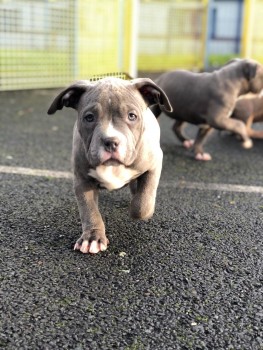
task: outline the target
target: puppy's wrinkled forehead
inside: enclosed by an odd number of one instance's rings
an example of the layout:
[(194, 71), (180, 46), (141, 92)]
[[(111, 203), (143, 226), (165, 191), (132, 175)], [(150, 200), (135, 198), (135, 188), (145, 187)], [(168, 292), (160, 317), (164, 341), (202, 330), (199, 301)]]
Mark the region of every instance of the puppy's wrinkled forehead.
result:
[(88, 93), (85, 98), (84, 104), (90, 102), (95, 103), (99, 103), (102, 107), (106, 109), (110, 108), (112, 112), (125, 108), (126, 105), (130, 107), (134, 106), (141, 109), (146, 105), (140, 93), (133, 84), (129, 81), (124, 80), (117, 78), (104, 78), (95, 83), (94, 84), (92, 89)]

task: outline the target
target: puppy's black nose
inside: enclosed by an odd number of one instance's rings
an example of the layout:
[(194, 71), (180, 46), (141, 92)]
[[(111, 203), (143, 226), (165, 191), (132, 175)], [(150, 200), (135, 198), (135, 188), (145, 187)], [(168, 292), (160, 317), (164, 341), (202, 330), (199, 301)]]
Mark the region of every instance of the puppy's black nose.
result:
[(109, 152), (113, 152), (116, 151), (120, 142), (116, 137), (108, 137), (110, 138), (105, 138), (103, 141), (104, 146), (105, 150)]

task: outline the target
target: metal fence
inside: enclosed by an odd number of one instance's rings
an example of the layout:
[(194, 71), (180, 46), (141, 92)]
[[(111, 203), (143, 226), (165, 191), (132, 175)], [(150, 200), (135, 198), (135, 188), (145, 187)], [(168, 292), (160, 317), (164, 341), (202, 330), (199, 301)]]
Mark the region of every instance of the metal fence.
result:
[(174, 0), (141, 0), (140, 6), (138, 52), (138, 66), (139, 70), (150, 71), (169, 69), (177, 67), (195, 69), (203, 68), (204, 56), (204, 49), (206, 37), (206, 32), (207, 0), (186, 0), (182, 1)]
[(74, 77), (74, 64), (76, 59), (74, 49), (75, 7), (74, 0), (47, 2), (49, 1), (11, 0), (9, 1), (0, 1), (0, 89), (5, 90), (25, 88), (48, 87), (64, 85), (63, 84)]
[(132, 40), (131, 33), (133, 14), (133, 0), (0, 0), (0, 90), (6, 90), (54, 87), (63, 86), (76, 79), (87, 78), (92, 75), (114, 71), (126, 71), (131, 74)]
[(104, 74), (112, 72), (125, 72), (135, 77), (137, 69), (146, 72), (161, 71), (178, 68), (201, 70), (206, 65), (222, 65), (231, 56), (251, 57), (263, 63), (263, 0), (96, 0), (0, 0), (0, 90), (9, 90), (58, 87), (63, 86), (77, 79), (86, 79), (94, 75)]
[(131, 75), (135, 75), (134, 60), (135, 49), (134, 36), (134, 18), (136, 15), (136, 8), (137, 0), (78, 0), (77, 35), (75, 39), (77, 56), (78, 76), (83, 77), (93, 74), (102, 74), (117, 71), (125, 71)]

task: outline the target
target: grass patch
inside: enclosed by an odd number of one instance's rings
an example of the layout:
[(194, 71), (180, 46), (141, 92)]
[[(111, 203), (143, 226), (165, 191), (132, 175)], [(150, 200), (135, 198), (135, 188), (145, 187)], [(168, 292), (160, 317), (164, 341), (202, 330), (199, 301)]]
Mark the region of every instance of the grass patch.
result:
[(238, 54), (228, 54), (226, 55), (210, 55), (208, 59), (209, 66), (216, 67), (221, 66), (225, 64), (230, 60), (234, 58), (238, 57)]
[(182, 68), (188, 68), (190, 69), (194, 67), (199, 69), (203, 68), (203, 64), (202, 60), (195, 55), (191, 54), (184, 54), (178, 55), (174, 54), (168, 55), (162, 54), (164, 55), (144, 55), (140, 54), (138, 58), (138, 69), (148, 71), (157, 71), (173, 69), (181, 67)]

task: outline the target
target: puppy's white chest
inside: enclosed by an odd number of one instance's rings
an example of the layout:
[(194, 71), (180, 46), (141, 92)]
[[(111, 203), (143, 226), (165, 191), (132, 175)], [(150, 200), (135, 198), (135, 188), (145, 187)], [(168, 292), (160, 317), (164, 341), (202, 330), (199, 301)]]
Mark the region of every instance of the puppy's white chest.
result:
[(119, 164), (121, 165), (115, 165), (111, 166), (103, 165), (96, 167), (96, 169), (90, 169), (88, 175), (96, 179), (101, 185), (103, 187), (111, 191), (112, 190), (118, 189), (122, 187), (128, 183), (132, 180), (136, 178), (140, 175), (140, 172), (139, 172), (134, 169), (127, 168), (123, 165)]

